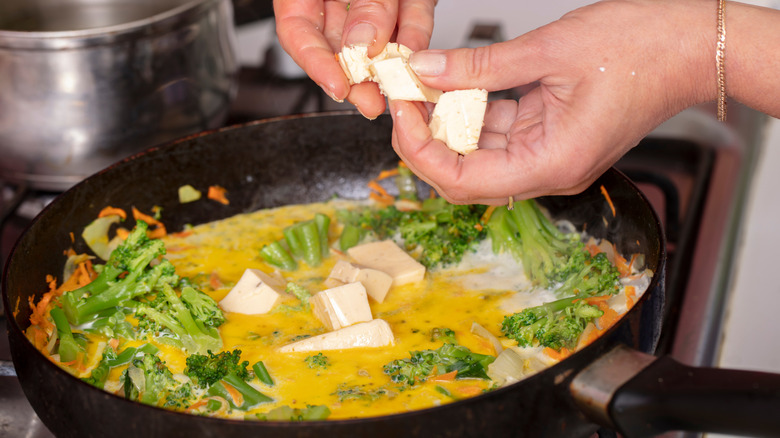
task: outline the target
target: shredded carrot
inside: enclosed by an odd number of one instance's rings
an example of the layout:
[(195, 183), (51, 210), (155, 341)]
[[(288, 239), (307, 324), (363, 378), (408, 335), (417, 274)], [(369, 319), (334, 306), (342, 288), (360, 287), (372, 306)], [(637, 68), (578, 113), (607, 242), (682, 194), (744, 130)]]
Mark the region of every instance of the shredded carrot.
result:
[(207, 399), (201, 399), (187, 408), (186, 407), (185, 412), (191, 412), (198, 409), (199, 408), (204, 406), (207, 405), (207, 404), (209, 400)]
[(560, 361), (571, 355), (571, 351), (564, 347), (559, 351), (557, 351), (549, 347), (545, 347), (543, 351), (546, 355), (556, 360)]
[(395, 199), (391, 196), (382, 196), (381, 194), (374, 192), (369, 193), (369, 198), (385, 206), (388, 206), (393, 204)]
[(600, 247), (594, 244), (589, 244), (585, 246), (585, 248), (589, 253), (592, 257), (598, 254), (602, 251)]
[(435, 190), (434, 189), (430, 189), (429, 194), (429, 199), (435, 199), (437, 196), (437, 194)]
[(629, 285), (625, 287), (625, 292), (627, 300), (627, 308), (632, 308), (636, 301), (636, 290), (634, 286)]
[(231, 385), (223, 382), (223, 386), (229, 394), (233, 401), (236, 406), (240, 406), (243, 405), (243, 397), (241, 393)]
[(601, 302), (602, 303), (608, 300), (612, 296), (608, 295), (600, 295), (602, 296), (597, 296), (585, 298), (586, 303), (591, 304), (589, 305), (599, 306)]
[(118, 338), (113, 338), (109, 340), (108, 344), (112, 349), (116, 350), (119, 346), (120, 342)]
[(478, 231), (482, 231), (483, 229), (483, 225), (482, 227), (481, 223), (476, 223), (474, 226), (474, 228), (478, 230)]
[(613, 309), (608, 306), (604, 302), (599, 303), (599, 307), (604, 313), (597, 321), (598, 327), (603, 330), (607, 329), (613, 325), (620, 319), (620, 315)]
[(604, 330), (599, 329), (592, 323), (588, 323), (580, 336), (576, 349), (578, 350), (590, 344), (596, 340), (601, 334)]
[(118, 208), (108, 206), (99, 211), (98, 217), (100, 218), (108, 216), (116, 215), (122, 218), (123, 220), (127, 218), (127, 214), (125, 210)]
[(615, 250), (614, 264), (619, 273), (620, 277), (625, 277), (629, 275), (631, 271), (630, 266), (625, 258), (616, 251)]
[(208, 192), (207, 196), (208, 198), (221, 203), (228, 206), (229, 202), (226, 196), (227, 190), (222, 187), (217, 185), (213, 185), (208, 188)]
[(616, 217), (616, 210), (614, 205), (608, 192), (605, 187), (601, 184), (600, 189), (602, 194), (605, 198), (610, 207), (613, 217)]
[(488, 206), (486, 210), (480, 219), (480, 222), (485, 223), (487, 223), (490, 218), (495, 210), (497, 206)]
[(479, 394), (482, 392), (482, 388), (476, 385), (468, 385), (470, 386), (465, 386), (457, 388), (455, 391), (461, 395), (468, 396), (474, 396)]
[(164, 237), (167, 233), (166, 229), (163, 223), (151, 216), (143, 213), (139, 211), (135, 206), (132, 209), (134, 219), (138, 220), (142, 220), (147, 223), (150, 227), (154, 227), (154, 229), (148, 231), (147, 234), (150, 239), (159, 238)]
[(377, 181), (385, 179), (399, 174), (399, 172), (398, 168), (393, 168), (395, 169), (384, 170), (380, 172), (376, 179)]
[(40, 351), (43, 351), (46, 347), (48, 343), (48, 335), (40, 326), (34, 325), (28, 328), (27, 332), (28, 337), (32, 334), (32, 340), (34, 347)]
[(71, 241), (71, 243), (74, 243), (75, 241), (75, 236), (73, 232), (70, 232), (69, 234)]
[(127, 229), (123, 228), (117, 228), (116, 231), (117, 237), (118, 235), (121, 239), (126, 240), (128, 235), (129, 235), (129, 231)]
[(211, 287), (215, 290), (220, 288), (224, 285), (223, 284), (217, 272), (216, 271), (212, 271), (210, 275), (209, 283)]
[(369, 188), (375, 191), (379, 194), (383, 196), (391, 196), (385, 189), (374, 180), (370, 180), (367, 184)]
[(456, 377), (458, 372), (459, 371), (456, 370), (436, 376), (431, 380), (438, 382), (453, 381)]

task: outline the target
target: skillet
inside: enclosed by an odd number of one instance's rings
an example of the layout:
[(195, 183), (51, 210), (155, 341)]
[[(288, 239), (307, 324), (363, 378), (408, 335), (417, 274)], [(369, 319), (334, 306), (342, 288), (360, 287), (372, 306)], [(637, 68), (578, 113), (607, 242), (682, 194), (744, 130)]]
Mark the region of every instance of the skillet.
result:
[[(659, 220), (641, 192), (623, 175), (612, 168), (580, 195), (539, 199), (556, 218), (566, 218), (592, 235), (612, 240), (622, 254), (644, 253), (647, 265), (655, 274), (647, 292), (623, 318), (595, 342), (552, 367), (515, 384), (476, 397), (433, 408), (401, 414), (361, 419), (303, 423), (240, 421), (193, 416), (147, 406), (98, 390), (64, 372), (33, 348), (23, 335), (30, 313), (26, 303), (46, 292), (45, 275), (60, 273), (65, 260), (63, 251), (72, 246), (81, 253), (88, 250), (79, 237), (72, 243), (68, 233), (76, 235), (107, 205), (148, 211), (158, 205), (169, 232), (180, 230), (187, 224), (198, 224), (277, 205), (322, 201), (334, 196), (359, 199), (368, 197), (366, 183), (384, 169), (395, 167), (398, 159), (390, 146), (392, 121), (388, 115), (371, 122), (353, 111), (271, 119), (199, 134), (135, 155), (90, 177), (61, 195), (36, 218), (16, 245), (6, 266), (2, 288), (5, 308), (13, 311), (8, 326), (12, 355), (20, 382), (36, 413), (55, 435), (65, 437), (211, 436), (228, 437), (263, 435), (283, 437), (508, 436), (552, 437), (593, 435), (600, 423), (629, 436), (649, 436), (672, 429), (742, 432), (770, 436), (780, 432), (780, 377), (769, 374), (716, 370), (698, 370), (651, 356), (660, 333), (664, 294), (665, 245)], [(214, 183), (226, 188), (229, 205), (203, 201), (180, 205), (176, 189), (186, 183), (203, 190)], [(606, 188), (618, 214), (613, 216), (600, 187)], [(714, 398), (731, 381), (726, 401)], [(658, 386), (658, 373), (677, 383)], [(743, 392), (746, 382), (754, 389)]]

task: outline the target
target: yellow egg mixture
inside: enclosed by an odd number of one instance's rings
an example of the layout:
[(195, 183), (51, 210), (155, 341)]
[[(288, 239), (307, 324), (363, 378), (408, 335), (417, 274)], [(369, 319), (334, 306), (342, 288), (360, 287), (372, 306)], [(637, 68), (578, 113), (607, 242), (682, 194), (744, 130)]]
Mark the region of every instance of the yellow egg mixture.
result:
[[(308, 310), (296, 309), (297, 299), (291, 296), (269, 313), (262, 315), (246, 315), (226, 312), (227, 321), (220, 329), (226, 350), (241, 349), (243, 359), (251, 364), (262, 360), (275, 382), (274, 386), (260, 385), (260, 390), (276, 401), (261, 405), (250, 412), (265, 412), (277, 406), (304, 408), (308, 405), (326, 405), (331, 411), (330, 419), (383, 415), (428, 407), (481, 393), (493, 385), (489, 380), (471, 379), (439, 381), (435, 378), (411, 387), (392, 382), (383, 371), (383, 366), (396, 359), (409, 358), (409, 351), (439, 348), (443, 341), (431, 341), (431, 329), (446, 327), (455, 331), (458, 343), (479, 354), (496, 355), (491, 343), (469, 331), (474, 321), (498, 335), (506, 310), (501, 308), (501, 301), (513, 293), (508, 291), (466, 289), (457, 278), (472, 273), (476, 279), (489, 269), (487, 265), (466, 267), (465, 271), (426, 272), (425, 280), (392, 288), (383, 304), (370, 300), (373, 317), (384, 319), (391, 326), (395, 339), (394, 346), (323, 351), (329, 362), (327, 368), (310, 368), (305, 360), (312, 352), (280, 353), (277, 348), (303, 336), (325, 333), (327, 328)], [(166, 237), (167, 257), (175, 265), (180, 276), (203, 280), (215, 289), (199, 283), (204, 291), (218, 301), (225, 296), (247, 268), (255, 268), (270, 273), (275, 270), (260, 258), (259, 251), (264, 245), (281, 238), (283, 229), (297, 222), (310, 219), (318, 212), (334, 217), (335, 209), (345, 207), (344, 201), (338, 201), (260, 211), (194, 227), (186, 233)], [(280, 271), (285, 279), (305, 287), (313, 294), (325, 289), (323, 283), (336, 261), (348, 257), (333, 250), (318, 268), (310, 268), (303, 264), (294, 272)], [(161, 356), (174, 373), (183, 372), (186, 356), (178, 350), (161, 346)], [(331, 225), (331, 243), (339, 232)], [(525, 281), (518, 264), (517, 281)], [(119, 372), (114, 370), (112, 377), (118, 378)]]

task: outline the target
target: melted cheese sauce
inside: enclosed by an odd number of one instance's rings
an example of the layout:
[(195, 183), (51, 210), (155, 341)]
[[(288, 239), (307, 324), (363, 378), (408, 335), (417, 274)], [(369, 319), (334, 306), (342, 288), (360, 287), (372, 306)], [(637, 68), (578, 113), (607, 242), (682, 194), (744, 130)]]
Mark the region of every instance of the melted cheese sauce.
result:
[[(370, 300), (373, 316), (389, 322), (395, 337), (395, 345), (389, 347), (349, 349), (323, 352), (330, 364), (325, 368), (310, 368), (304, 359), (316, 353), (279, 353), (278, 348), (304, 336), (313, 336), (326, 332), (326, 328), (309, 310), (296, 309), (299, 300), (289, 295), (274, 311), (264, 315), (246, 315), (226, 312), (227, 321), (220, 329), (224, 343), (223, 350), (242, 349), (242, 359), (252, 364), (262, 360), (275, 382), (274, 386), (258, 385), (259, 390), (276, 400), (256, 407), (252, 412), (266, 412), (281, 405), (304, 409), (307, 405), (326, 405), (331, 411), (330, 419), (337, 419), (384, 415), (434, 406), (481, 393), (494, 385), (492, 381), (479, 379), (437, 381), (433, 378), (411, 387), (393, 383), (383, 371), (383, 366), (396, 359), (408, 359), (410, 351), (439, 348), (443, 341), (431, 341), (431, 329), (444, 326), (455, 331), (458, 342), (476, 353), (497, 355), (489, 340), (471, 333), (472, 323), (477, 322), (497, 337), (505, 315), (556, 299), (550, 291), (533, 291), (518, 262), (508, 255), (494, 255), (487, 239), (457, 267), (427, 272), (424, 281), (392, 288), (383, 304)], [(180, 276), (189, 277), (202, 290), (218, 301), (225, 296), (248, 267), (274, 274), (274, 269), (261, 259), (259, 251), (266, 244), (282, 238), (282, 230), (293, 223), (310, 219), (318, 212), (334, 217), (336, 210), (353, 205), (343, 200), (326, 203), (283, 207), (246, 214), (194, 227), (186, 232), (166, 237), (167, 257), (175, 265)], [(348, 257), (333, 249), (320, 267), (309, 268), (304, 264), (296, 271), (275, 273), (306, 288), (313, 294), (327, 288), (322, 284), (336, 261)], [(184, 372), (186, 356), (180, 350), (153, 342), (161, 349), (160, 356), (174, 373)], [(526, 349), (526, 356), (536, 358), (539, 369), (554, 362), (541, 348)], [(105, 388), (118, 390), (121, 369), (114, 369)], [(330, 241), (334, 242), (339, 232), (332, 223)], [(139, 345), (147, 341), (135, 341), (126, 345)], [(503, 338), (505, 347), (515, 343)]]

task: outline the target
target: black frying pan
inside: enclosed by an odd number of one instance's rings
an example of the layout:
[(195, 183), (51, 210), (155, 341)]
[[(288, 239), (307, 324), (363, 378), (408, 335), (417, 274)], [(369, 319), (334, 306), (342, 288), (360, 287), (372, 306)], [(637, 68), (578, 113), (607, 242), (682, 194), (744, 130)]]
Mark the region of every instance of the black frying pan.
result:
[[(45, 275), (60, 273), (64, 262), (63, 250), (71, 246), (69, 232), (79, 233), (105, 205), (148, 211), (159, 205), (169, 231), (266, 207), (323, 200), (335, 195), (348, 198), (366, 198), (366, 183), (384, 169), (395, 167), (398, 159), (389, 144), (391, 121), (387, 115), (371, 122), (352, 112), (274, 119), (195, 136), (127, 159), (93, 176), (63, 194), (41, 213), (17, 244), (7, 264), (2, 287), (5, 307), (13, 312), (8, 328), (14, 363), (26, 395), (45, 425), (58, 436), (86, 437), (193, 436), (243, 437), (261, 435), (286, 437), (475, 436), (590, 436), (598, 427), (590, 417), (631, 436), (650, 435), (669, 428), (729, 431), (740, 430), (769, 435), (780, 430), (780, 377), (755, 373), (738, 374), (741, 378), (761, 383), (766, 390), (751, 390), (741, 396), (754, 404), (725, 420), (695, 407), (670, 420), (669, 412), (685, 408), (686, 403), (669, 404), (673, 409), (658, 408), (656, 402), (691, 382), (714, 386), (710, 370), (694, 370), (704, 379), (688, 378), (689, 370), (665, 359), (657, 361), (642, 352), (651, 353), (659, 336), (665, 267), (664, 239), (656, 216), (638, 189), (620, 173), (611, 169), (579, 196), (545, 198), (540, 201), (557, 217), (569, 219), (595, 236), (609, 238), (624, 253), (644, 252), (648, 265), (656, 274), (647, 292), (625, 316), (599, 340), (556, 365), (518, 383), (473, 398), (430, 409), (396, 415), (356, 420), (302, 423), (236, 421), (193, 416), (143, 405), (100, 391), (67, 374), (36, 351), (23, 335), (30, 313), (26, 302), (46, 291)], [(178, 201), (177, 188), (187, 183), (203, 190), (215, 183), (228, 189), (229, 206), (204, 201), (181, 205)], [(676, 384), (658, 387), (658, 379), (650, 373), (680, 377)], [(614, 218), (599, 188), (606, 187), (618, 213)], [(702, 394), (699, 389), (685, 388), (673, 400), (692, 400), (678, 397)], [(83, 241), (75, 241), (76, 251), (87, 251)], [(650, 378), (633, 377), (642, 367)], [(722, 404), (707, 404), (706, 409), (725, 409)], [(744, 380), (731, 385), (743, 390)], [(614, 349), (624, 344), (636, 350)], [(707, 394), (696, 403), (713, 399)], [(733, 410), (736, 402), (724, 406)]]

